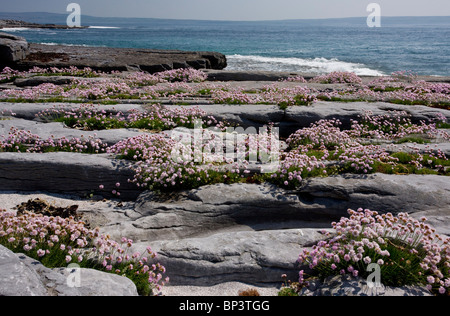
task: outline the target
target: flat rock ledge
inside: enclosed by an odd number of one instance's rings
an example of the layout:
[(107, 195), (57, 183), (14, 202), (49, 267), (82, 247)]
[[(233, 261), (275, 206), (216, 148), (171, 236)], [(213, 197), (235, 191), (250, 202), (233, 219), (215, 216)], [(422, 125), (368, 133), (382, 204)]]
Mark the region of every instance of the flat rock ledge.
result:
[(79, 269), (65, 268), (51, 269), (44, 267), (41, 263), (22, 254), (16, 254), (4, 247), (0, 245), (0, 296), (138, 296), (136, 287), (132, 281), (127, 278), (112, 274), (90, 269)]
[[(45, 154), (7, 153), (0, 153), (0, 190), (7, 191), (22, 191), (27, 192), (40, 191), (64, 194), (69, 194), (87, 197), (94, 194), (109, 198), (115, 197), (111, 192), (116, 189), (116, 182), (121, 184), (120, 191), (122, 200), (131, 200), (137, 198), (141, 192), (136, 185), (127, 182), (133, 178), (133, 172), (126, 161), (113, 159), (108, 155), (93, 155), (58, 152)], [(100, 184), (104, 186), (104, 190), (99, 189)]]
[[(357, 120), (366, 111), (370, 111), (375, 115), (385, 115), (392, 111), (405, 111), (410, 117), (413, 123), (418, 124), (422, 121), (429, 122), (435, 120), (439, 114), (450, 121), (450, 111), (419, 105), (412, 106), (408, 105), (399, 105), (381, 102), (354, 102), (350, 103), (328, 102), (321, 101), (308, 106), (292, 106), (285, 110), (276, 105), (238, 105), (208, 104), (192, 106), (193, 105), (183, 106), (187, 108), (198, 107), (214, 117), (219, 121), (224, 121), (235, 124), (245, 129), (250, 127), (259, 128), (273, 122), (279, 128), (281, 137), (288, 137), (301, 128), (310, 127), (312, 123), (322, 120), (337, 119), (341, 121), (343, 128), (350, 128), (352, 120)], [(36, 114), (49, 108), (56, 107), (63, 109), (73, 109), (74, 105), (65, 103), (19, 103), (13, 104), (0, 101), (0, 111), (7, 113), (11, 111), (16, 114), (15, 117), (27, 120), (36, 120)], [(97, 105), (98, 110), (105, 110), (115, 113), (120, 111), (126, 114), (132, 109), (143, 111), (149, 106), (140, 104), (118, 104), (116, 105)], [(170, 109), (179, 108), (179, 105), (164, 105)]]
[(362, 207), (381, 212), (409, 212), (415, 217), (427, 216), (439, 233), (450, 235), (450, 231), (447, 224), (450, 219), (450, 185), (447, 180), (438, 176), (392, 176), (377, 174), (366, 177), (344, 176), (306, 180), (305, 187), (297, 192), (289, 192), (270, 185), (244, 184), (225, 185), (220, 184), (164, 196), (144, 192), (133, 204), (121, 209), (108, 210), (98, 208), (84, 213), (85, 218), (95, 226), (100, 225), (104, 231), (112, 234), (114, 239), (124, 235), (138, 242), (137, 248), (142, 251), (150, 244), (159, 255), (159, 261), (170, 271), (171, 285), (211, 286), (223, 282), (243, 282), (269, 285), (280, 284), (280, 274), (287, 274), (291, 280), (296, 280), (300, 269), (296, 261), (301, 251), (324, 239), (324, 232), (329, 231), (331, 222), (348, 215), (347, 210)]
[(182, 68), (207, 69), (221, 70), (227, 66), (226, 56), (217, 52), (195, 52), (172, 50), (133, 49), (121, 48), (93, 47), (76, 46), (48, 45), (29, 43), (23, 38), (0, 32), (0, 68), (9, 67), (20, 70), (27, 70), (36, 66), (46, 68), (52, 67), (63, 68), (74, 66), (80, 68), (88, 67), (98, 71), (108, 72), (115, 71), (144, 71), (152, 73)]
[(424, 287), (416, 286), (394, 287), (387, 287), (381, 284), (376, 285), (374, 284), (369, 285), (366, 280), (345, 275), (346, 276), (338, 276), (327, 278), (324, 282), (316, 281), (310, 282), (309, 286), (302, 289), (300, 293), (301, 296), (387, 296), (391, 297), (406, 296), (434, 296)]
[[(409, 212), (414, 218), (426, 217), (439, 234), (450, 236), (450, 183), (447, 177), (428, 175), (343, 175), (306, 180), (298, 190), (288, 191), (270, 184), (218, 184), (164, 195), (140, 190), (128, 181), (133, 175), (130, 164), (106, 154), (98, 155), (86, 155), (71, 153), (26, 154), (20, 153), (0, 153), (0, 207), (9, 209), (38, 195), (51, 202), (60, 194), (69, 195), (62, 206), (80, 205), (78, 210), (92, 227), (97, 226), (117, 240), (124, 236), (134, 240), (136, 249), (143, 252), (148, 245), (159, 254), (159, 262), (165, 266), (173, 287), (182, 286), (212, 287), (228, 282), (242, 282), (272, 289), (280, 286), (282, 273), (295, 282), (302, 267), (297, 264), (298, 254), (325, 238), (325, 232), (330, 232), (330, 223), (348, 215), (347, 209), (367, 208), (380, 212)], [(262, 126), (273, 121), (284, 137), (321, 119), (337, 118), (346, 126), (366, 110), (372, 111), (374, 115), (385, 114), (392, 110), (403, 110), (411, 114), (413, 122), (430, 121), (440, 114), (450, 119), (450, 111), (422, 106), (404, 106), (378, 102), (370, 103), (363, 102), (351, 103), (317, 102), (308, 107), (293, 107), (283, 110), (274, 105), (227, 105), (205, 104), (200, 107), (218, 119), (238, 124), (244, 128)], [(82, 281), (90, 283), (80, 288), (68, 288), (66, 284), (69, 273), (66, 268), (48, 269), (31, 259), (0, 248), (0, 295), (136, 295), (135, 290), (128, 282), (89, 270), (81, 271)], [(69, 129), (60, 123), (45, 123), (38, 120), (35, 114), (54, 105), (70, 108), (73, 104), (22, 104), (0, 103), (0, 111), (17, 113), (15, 117), (5, 117), (0, 120), (0, 134), (7, 134), (11, 127), (27, 130), (44, 138), (54, 135), (70, 137), (91, 136), (95, 133)], [(387, 296), (406, 295), (420, 296), (429, 294), (424, 288), (410, 287), (395, 289), (384, 287), (371, 292), (364, 280), (335, 277), (321, 284), (315, 283), (303, 291), (303, 295), (383, 295)], [(141, 134), (140, 130), (97, 131), (97, 137), (111, 145), (123, 139)], [(145, 110), (145, 105), (129, 104), (117, 104), (114, 108), (125, 113), (131, 109)], [(121, 182), (120, 197), (111, 194), (117, 182)], [(87, 202), (85, 198), (93, 195), (94, 199)], [(448, 156), (449, 146), (442, 148)], [(99, 185), (104, 185), (104, 190), (99, 190)], [(263, 75), (260, 80), (269, 80)], [(11, 201), (4, 203), (11, 196)]]
[[(171, 287), (186, 286), (208, 287), (229, 282), (241, 282), (251, 285), (275, 289), (281, 285), (281, 275), (286, 274), (290, 280), (297, 280), (299, 270), (306, 268), (298, 265), (297, 260), (299, 254), (325, 238), (325, 233), (332, 232), (330, 223), (347, 215), (348, 208), (367, 208), (381, 212), (409, 212), (415, 218), (426, 216), (439, 234), (450, 235), (448, 224), (450, 217), (450, 184), (445, 177), (412, 175), (402, 176), (376, 174), (367, 176), (344, 175), (334, 177), (309, 179), (299, 191), (287, 191), (268, 184), (236, 184), (230, 185), (218, 184), (166, 195), (161, 195), (143, 191), (138, 197), (127, 202), (97, 200), (85, 201), (72, 198), (58, 199), (56, 194), (31, 192), (1, 192), (0, 199), (5, 208), (9, 209), (37, 195), (59, 206), (79, 205), (78, 211), (92, 227), (100, 227), (102, 232), (110, 234), (112, 238), (118, 240), (124, 236), (135, 241), (135, 250), (143, 253), (148, 245), (158, 254), (158, 261), (166, 267)], [(362, 288), (361, 296), (367, 294), (360, 283), (342, 283), (342, 289), (333, 282), (318, 292), (309, 292), (304, 295), (345, 295)], [(421, 295), (421, 289), (408, 289), (403, 295)], [(27, 287), (17, 283), (18, 291), (28, 291)], [(390, 296), (396, 294), (385, 288), (382, 293)], [(0, 258), (9, 257), (0, 252)]]

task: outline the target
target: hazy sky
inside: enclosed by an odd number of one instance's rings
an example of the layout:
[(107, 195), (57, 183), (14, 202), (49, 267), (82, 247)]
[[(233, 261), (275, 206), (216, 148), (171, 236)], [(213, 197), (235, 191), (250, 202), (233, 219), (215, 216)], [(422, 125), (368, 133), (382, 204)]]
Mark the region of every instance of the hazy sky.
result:
[(72, 2), (80, 4), (82, 10), (82, 14), (94, 16), (111, 17), (137, 17), (160, 18), (193, 19), (224, 20), (266, 20), (352, 17), (367, 16), (366, 8), (368, 4), (374, 2), (380, 4), (382, 9), (382, 15), (387, 16), (450, 16), (450, 0), (313, 0), (187, 0), (1, 0), (0, 12), (49, 12), (65, 14), (67, 5)]

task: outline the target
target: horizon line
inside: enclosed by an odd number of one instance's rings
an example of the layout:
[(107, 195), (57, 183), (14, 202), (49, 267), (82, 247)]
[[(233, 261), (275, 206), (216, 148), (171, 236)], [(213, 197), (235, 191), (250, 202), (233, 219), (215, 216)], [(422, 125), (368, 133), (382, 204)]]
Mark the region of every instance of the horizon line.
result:
[[(293, 19), (289, 18), (283, 19), (272, 19), (250, 20), (240, 20), (218, 19), (206, 19), (184, 18), (166, 18), (146, 17), (104, 16), (98, 16), (86, 14), (81, 15), (89, 18), (110, 19), (140, 19), (163, 20), (193, 21), (214, 22), (276, 22), (303, 21), (326, 20), (333, 20), (356, 19), (366, 19), (368, 16), (360, 16), (338, 17), (316, 18), (307, 18)], [(447, 17), (450, 18), (450, 15), (435, 15), (423, 16), (415, 15), (399, 16), (395, 16), (383, 15), (382, 18), (443, 18)], [(0, 14), (49, 14), (65, 16), (68, 14), (62, 13), (36, 11), (16, 12), (0, 11)]]

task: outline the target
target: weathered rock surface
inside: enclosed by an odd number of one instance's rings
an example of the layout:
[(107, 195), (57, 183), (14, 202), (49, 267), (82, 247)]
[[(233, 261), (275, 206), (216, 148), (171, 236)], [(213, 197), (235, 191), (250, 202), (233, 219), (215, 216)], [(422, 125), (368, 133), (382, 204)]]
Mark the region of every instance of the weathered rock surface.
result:
[(25, 38), (20, 37), (9, 34), (4, 33), (0, 33), (0, 66), (2, 65), (6, 66), (24, 59), (26, 58), (29, 52), (29, 46)]
[(196, 285), (209, 286), (224, 282), (237, 281), (252, 284), (280, 285), (281, 275), (286, 273), (292, 281), (298, 278), (299, 267), (297, 263), (298, 256), (304, 248), (313, 245), (325, 237), (316, 229), (293, 229), (291, 230), (247, 231), (216, 233), (208, 237), (200, 238), (192, 238), (168, 241), (152, 242), (152, 249), (158, 253), (158, 260), (170, 271), (171, 285)]
[(214, 52), (192, 52), (169, 50), (134, 49), (116, 48), (69, 46), (33, 44), (29, 44), (29, 54), (24, 58), (12, 60), (16, 69), (29, 69), (35, 66), (46, 68), (50, 67), (65, 68), (72, 66), (80, 68), (90, 67), (95, 70), (107, 72), (114, 71), (140, 70), (152, 73), (181, 68), (210, 69), (222, 69), (226, 67), (227, 63), (225, 55)]
[[(58, 153), (36, 154), (14, 153), (0, 153), (0, 190), (15, 191), (43, 191), (57, 193), (65, 193), (86, 196), (93, 194), (98, 194), (108, 197), (115, 197), (111, 192), (117, 189), (115, 183), (121, 183), (120, 191), (122, 200), (136, 199), (140, 192), (134, 184), (128, 183), (128, 179), (133, 179), (133, 173), (128, 163), (124, 161), (112, 159), (109, 155), (93, 155), (59, 152)], [(104, 190), (99, 189), (100, 184), (105, 186)]]
[(447, 177), (430, 175), (389, 175), (385, 174), (359, 175), (350, 175), (334, 176), (323, 178), (313, 178), (306, 181), (301, 189), (297, 192), (300, 199), (307, 201), (313, 205), (318, 205), (330, 212), (335, 211), (336, 215), (349, 208), (367, 208), (373, 211), (397, 213), (402, 212), (414, 213), (424, 211), (439, 211), (443, 214), (450, 214), (450, 183)]
[[(450, 235), (450, 184), (447, 177), (427, 175), (345, 175), (305, 180), (300, 190), (287, 191), (269, 184), (243, 184), (206, 186), (198, 189), (163, 195), (152, 192), (142, 192), (126, 181), (134, 176), (127, 162), (114, 160), (109, 154), (95, 156), (65, 153), (37, 154), (0, 153), (0, 190), (24, 192), (30, 194), (37, 191), (80, 196), (94, 194), (117, 198), (111, 194), (117, 182), (121, 182), (120, 197), (127, 202), (105, 204), (99, 201), (87, 206), (80, 203), (79, 211), (93, 227), (98, 226), (115, 239), (126, 237), (135, 240), (137, 249), (143, 251), (148, 245), (159, 254), (159, 260), (167, 269), (172, 285), (191, 285), (206, 286), (235, 281), (273, 286), (281, 284), (281, 274), (287, 274), (291, 280), (296, 280), (300, 268), (295, 261), (302, 250), (325, 238), (322, 231), (331, 228), (330, 223), (348, 215), (347, 209), (367, 208), (381, 212), (408, 212), (417, 218), (425, 215), (440, 234)], [(372, 111), (374, 115), (385, 114), (392, 110), (403, 110), (410, 113), (414, 122), (433, 120), (439, 112), (450, 120), (450, 111), (421, 106), (406, 106), (383, 103), (352, 103), (318, 102), (308, 107), (293, 107), (283, 110), (274, 105), (227, 105), (205, 104), (200, 107), (218, 119), (238, 124), (244, 128), (262, 126), (274, 121), (284, 136), (321, 119), (337, 118), (346, 126), (366, 110)], [(59, 137), (86, 137), (95, 133), (69, 129), (58, 123), (44, 123), (35, 118), (35, 114), (56, 104), (22, 104), (0, 103), (0, 113), (16, 112), (15, 118), (7, 117), (0, 120), (0, 134), (7, 134), (11, 126), (27, 130), (45, 139), (53, 135)], [(307, 295), (364, 295), (369, 294), (398, 295), (424, 295), (423, 289), (415, 288), (396, 289), (384, 288), (375, 293), (365, 291), (363, 280), (336, 280), (308, 289)], [(122, 139), (142, 134), (137, 130), (95, 131), (101, 140), (111, 145)], [(132, 109), (144, 110), (146, 106), (137, 104), (120, 104), (113, 106), (98, 106), (126, 113)], [(33, 286), (33, 291), (54, 295), (59, 286), (48, 287), (45, 281), (43, 286)], [(99, 184), (105, 185), (105, 191), (99, 190)], [(60, 104), (68, 109), (74, 104)], [(39, 275), (35, 276), (36, 282), (43, 278)], [(24, 86), (32, 86), (33, 82), (26, 82)], [(23, 288), (28, 291), (27, 285), (22, 282)], [(258, 86), (248, 83), (249, 88)], [(7, 207), (1, 202), (0, 208)]]
[(229, 70), (217, 71), (212, 70), (207, 72), (209, 81), (235, 81), (239, 82), (248, 81), (277, 81), (300, 75), (304, 77), (307, 80), (312, 78), (316, 75), (312, 74), (303, 74), (284, 72), (256, 71), (233, 71)]
[(404, 111), (410, 115), (413, 123), (420, 124), (421, 121), (429, 122), (436, 119), (437, 115), (441, 114), (450, 121), (450, 111), (442, 109), (433, 108), (425, 106), (417, 106), (401, 105), (379, 102), (367, 103), (369, 102), (354, 102), (350, 103), (334, 102), (316, 102), (309, 106), (292, 106), (285, 110), (280, 109), (277, 105), (232, 105), (212, 104), (202, 105), (201, 108), (215, 117), (218, 121), (225, 121), (236, 124), (244, 128), (253, 127), (260, 127), (266, 125), (271, 122), (280, 128), (280, 136), (287, 137), (299, 129), (306, 127), (310, 127), (311, 124), (321, 120), (337, 119), (341, 121), (343, 128), (350, 128), (352, 120), (359, 120), (364, 111), (370, 111), (375, 115), (385, 115), (392, 111)]
[[(197, 190), (185, 191), (168, 195), (160, 195), (150, 192), (145, 192), (137, 199), (135, 209), (109, 216), (109, 224), (103, 223), (104, 227), (114, 227), (114, 232), (129, 236), (136, 240), (176, 240), (185, 238), (209, 236), (219, 231), (240, 230), (262, 230), (285, 229), (301, 227), (328, 227), (331, 214), (325, 208), (317, 212), (310, 212), (311, 208), (300, 201), (297, 196), (291, 195), (283, 190), (271, 185), (260, 185), (240, 184), (228, 185), (220, 184), (212, 186), (203, 187)], [(101, 219), (107, 214), (99, 214)], [(94, 223), (96, 214), (92, 214)]]
[(441, 113), (450, 120), (450, 111), (422, 106), (405, 106), (379, 102), (373, 103), (360, 102), (350, 103), (317, 102), (309, 106), (296, 106), (290, 107), (284, 111), (275, 106), (243, 105), (209, 105), (201, 106), (204, 110), (214, 114), (216, 118), (239, 124), (244, 127), (265, 125), (269, 122), (275, 122), (280, 128), (280, 133), (284, 136), (288, 136), (294, 132), (301, 128), (308, 127), (312, 124), (320, 120), (339, 119), (342, 123), (343, 128), (349, 128), (352, 120), (358, 120), (365, 111), (370, 111), (375, 115), (384, 115), (391, 111), (405, 111), (411, 115), (411, 120), (415, 123), (419, 123), (421, 120), (428, 121), (435, 119), (438, 113)]
[[(276, 105), (230, 105), (214, 104), (192, 105), (184, 107), (198, 107), (215, 117), (219, 121), (224, 121), (236, 124), (244, 128), (253, 127), (257, 128), (272, 123), (279, 127), (281, 137), (287, 137), (299, 129), (306, 127), (319, 120), (336, 119), (341, 120), (343, 128), (350, 128), (352, 120), (357, 120), (366, 111), (370, 111), (375, 115), (385, 115), (392, 111), (404, 111), (408, 113), (413, 123), (420, 124), (420, 121), (429, 122), (435, 120), (439, 113), (450, 121), (450, 111), (446, 110), (417, 105), (418, 106), (401, 105), (379, 102), (370, 103), (366, 102), (343, 103), (337, 102), (317, 102), (309, 106), (293, 106), (284, 111)], [(56, 106), (68, 109), (73, 108), (73, 104), (41, 103), (42, 104), (24, 103), (15, 104), (0, 102), (0, 113), (11, 111), (16, 114), (16, 118), (22, 118), (31, 120), (36, 119), (35, 115), (44, 110)], [(126, 113), (132, 109), (145, 110), (146, 105), (129, 103), (131, 104), (103, 105), (98, 105), (98, 108), (114, 112), (120, 111)], [(179, 105), (164, 105), (168, 108), (179, 108)]]
[[(55, 108), (55, 107), (61, 110), (72, 110), (79, 107), (79, 104), (63, 103), (14, 103), (0, 102), (0, 113), (4, 112), (6, 117), (7, 116), (11, 117), (10, 112), (14, 113), (14, 118), (20, 118), (25, 120), (38, 121), (43, 121), (36, 117), (38, 113), (48, 109)], [(113, 113), (121, 112), (125, 113), (129, 113), (130, 110), (134, 109), (143, 111), (144, 109), (142, 105), (134, 104), (119, 104), (115, 105), (97, 105), (98, 110), (104, 110)]]
[(353, 278), (347, 275), (343, 276), (339, 276), (331, 277), (322, 282), (319, 281), (311, 282), (309, 286), (303, 289), (299, 294), (303, 296), (387, 296), (391, 297), (404, 296), (433, 296), (426, 288), (418, 286), (392, 287), (387, 287), (381, 284), (376, 287), (375, 286), (369, 287), (366, 280), (359, 278)]
[(42, 139), (48, 139), (53, 136), (58, 139), (64, 137), (68, 139), (77, 138), (87, 140), (91, 137), (101, 140), (104, 144), (111, 146), (123, 140), (131, 137), (135, 137), (144, 133), (136, 129), (122, 129), (112, 130), (90, 131), (85, 131), (65, 127), (63, 123), (43, 123), (35, 121), (13, 118), (6, 120), (0, 120), (0, 135), (8, 135), (12, 128), (28, 131), (35, 135), (39, 136)]
[(369, 176), (346, 176), (312, 179), (306, 182), (302, 190), (290, 192), (269, 185), (243, 184), (206, 186), (198, 189), (165, 196), (144, 192), (133, 206), (129, 205), (123, 209), (86, 211), (83, 216), (94, 226), (101, 224), (102, 230), (111, 233), (114, 239), (124, 236), (143, 243), (141, 251), (150, 243), (155, 251), (159, 253), (159, 259), (170, 272), (171, 285), (199, 285), (208, 286), (227, 281), (257, 282), (270, 284), (280, 282), (280, 275), (284, 273), (295, 281), (299, 270), (296, 260), (304, 247), (309, 247), (324, 238), (321, 231), (331, 228), (330, 223), (348, 215), (347, 209), (367, 208), (381, 212), (409, 212), (416, 218), (426, 216), (440, 234), (450, 235), (450, 230), (447, 224), (450, 217), (450, 185), (445, 177), (433, 176), (392, 176), (377, 174)]
[(14, 85), (18, 87), (33, 87), (38, 86), (42, 84), (48, 83), (56, 85), (63, 85), (70, 84), (74, 79), (74, 77), (66, 76), (33, 76), (35, 77), (15, 79), (14, 84)]
[[(93, 227), (100, 226), (103, 232), (110, 234), (114, 240), (126, 236), (136, 241), (137, 250), (144, 251), (149, 244), (159, 255), (158, 259), (167, 269), (172, 285), (188, 285), (209, 286), (224, 282), (236, 281), (269, 286), (280, 285), (280, 274), (287, 274), (290, 279), (296, 280), (300, 268), (296, 262), (298, 256), (305, 247), (310, 247), (318, 241), (324, 239), (323, 230), (329, 231), (331, 221), (347, 215), (347, 208), (365, 207), (382, 212), (410, 211), (415, 218), (426, 216), (437, 229), (438, 233), (450, 235), (447, 223), (450, 218), (449, 199), (449, 184), (445, 177), (433, 176), (392, 176), (377, 174), (368, 176), (346, 176), (312, 179), (305, 182), (305, 186), (299, 191), (287, 191), (267, 185), (244, 184), (207, 186), (199, 189), (165, 196), (145, 192), (134, 202), (124, 203), (121, 207), (98, 202), (88, 204), (80, 203), (79, 211)], [(351, 284), (341, 288), (329, 290), (333, 294), (346, 293), (359, 286)], [(312, 295), (328, 295), (328, 285), (323, 291)], [(394, 295), (398, 292), (384, 291), (385, 295)], [(422, 293), (407, 289), (406, 294)]]
[(127, 278), (90, 269), (75, 269), (67, 268), (51, 269), (44, 267), (41, 263), (22, 254), (16, 254), (4, 247), (0, 245), (0, 296), (138, 296), (135, 284)]
[(429, 122), (436, 119), (438, 112), (448, 119), (450, 119), (450, 111), (441, 109), (418, 105), (416, 106), (391, 104), (393, 103), (375, 102), (371, 103), (367, 102), (357, 102), (345, 103), (320, 101), (315, 103), (310, 106), (297, 106), (289, 107), (286, 111), (285, 122), (284, 124), (286, 129), (296, 129), (310, 126), (310, 124), (322, 119), (338, 119), (343, 123), (341, 128), (349, 128), (351, 120), (358, 120), (359, 116), (363, 115), (365, 111), (371, 111), (374, 116), (379, 115), (386, 115), (390, 111), (405, 111), (410, 117), (412, 122), (418, 124), (422, 121)]
[[(148, 192), (142, 193), (136, 201), (134, 209), (117, 213), (109, 218), (109, 224), (103, 223), (105, 227), (110, 226), (117, 232), (135, 239), (166, 240), (209, 236), (219, 231), (240, 230), (268, 230), (306, 228), (329, 228), (331, 222), (348, 215), (348, 209), (366, 208), (383, 213), (390, 212), (394, 214), (401, 212), (431, 214), (445, 218), (450, 217), (450, 185), (446, 177), (425, 175), (411, 175), (403, 176), (395, 175), (375, 174), (367, 176), (346, 175), (324, 178), (315, 178), (305, 181), (303, 188), (297, 191), (288, 191), (269, 184), (238, 184), (228, 185), (222, 184), (206, 186), (199, 189), (164, 195)], [(444, 234), (450, 235), (450, 230), (444, 222), (436, 227)], [(107, 214), (90, 214), (95, 222), (96, 215), (102, 218)]]

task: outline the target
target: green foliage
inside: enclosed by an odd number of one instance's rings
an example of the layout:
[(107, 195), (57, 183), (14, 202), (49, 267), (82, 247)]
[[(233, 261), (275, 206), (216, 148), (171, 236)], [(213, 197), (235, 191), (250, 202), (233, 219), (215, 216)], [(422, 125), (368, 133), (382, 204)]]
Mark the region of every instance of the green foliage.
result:
[[(384, 285), (394, 287), (416, 285), (426, 286), (429, 290), (437, 294), (448, 295), (450, 286), (448, 265), (449, 261), (448, 252), (450, 239), (435, 233), (435, 229), (426, 223), (427, 219), (423, 217), (419, 220), (413, 218), (406, 213), (400, 213), (395, 216), (391, 213), (379, 215), (376, 211), (358, 209), (357, 211), (349, 210), (349, 218), (341, 218), (340, 222), (332, 224), (335, 231), (330, 239), (321, 241), (310, 249), (306, 249), (299, 255), (299, 264), (309, 266), (315, 276), (323, 280), (331, 276), (342, 274), (349, 274), (355, 277), (368, 278), (374, 270), (368, 269), (369, 264), (376, 264), (380, 269), (381, 280), (377, 280)], [(303, 269), (300, 273), (299, 284), (305, 284)]]

